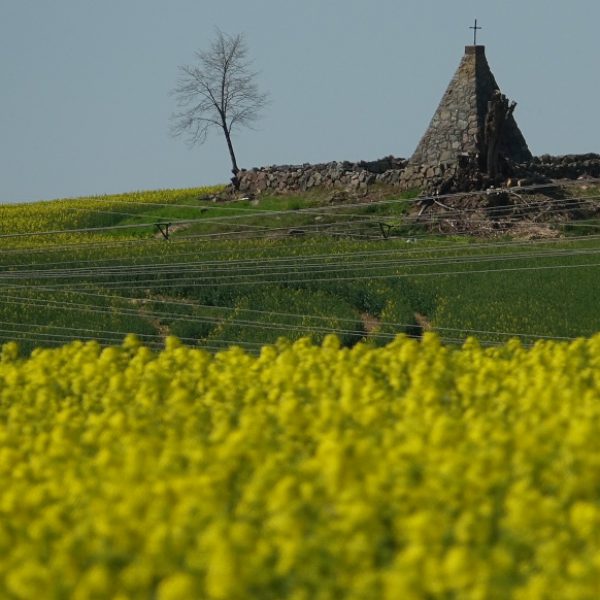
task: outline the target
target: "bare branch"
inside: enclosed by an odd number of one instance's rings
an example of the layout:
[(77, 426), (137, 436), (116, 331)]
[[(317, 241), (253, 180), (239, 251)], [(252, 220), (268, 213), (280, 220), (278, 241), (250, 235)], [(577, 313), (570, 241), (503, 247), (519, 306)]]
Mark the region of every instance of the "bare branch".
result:
[(217, 29), (215, 37), (208, 50), (196, 52), (196, 64), (179, 67), (179, 77), (176, 85), (172, 92), (181, 111), (172, 113), (170, 130), (172, 136), (183, 136), (191, 146), (204, 143), (211, 128), (215, 127), (222, 130), (226, 139), (231, 159), (234, 174), (239, 172), (231, 138), (232, 131), (239, 127), (250, 127), (260, 117), (263, 110), (268, 104), (268, 94), (259, 91), (256, 81), (257, 73), (251, 70), (251, 62), (247, 58), (248, 50), (243, 34), (231, 36)]

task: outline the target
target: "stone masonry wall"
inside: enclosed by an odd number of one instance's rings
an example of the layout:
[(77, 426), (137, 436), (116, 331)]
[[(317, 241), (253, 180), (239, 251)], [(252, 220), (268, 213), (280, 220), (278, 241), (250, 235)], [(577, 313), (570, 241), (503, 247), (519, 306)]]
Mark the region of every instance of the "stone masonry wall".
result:
[(514, 166), (514, 176), (526, 178), (537, 177), (541, 177), (549, 179), (576, 179), (582, 177), (600, 178), (600, 155), (595, 153), (589, 153), (585, 154), (573, 154), (561, 156), (542, 155), (534, 158), (528, 162)]
[(461, 153), (476, 152), (476, 137), (481, 128), (478, 119), (476, 81), (476, 57), (475, 50), (480, 47), (468, 48), (435, 113), (426, 132), (417, 147), (411, 159), (411, 163), (417, 165), (434, 165), (454, 161), (456, 156)]
[[(465, 191), (485, 187), (485, 182), (480, 179), (466, 156), (464, 164), (437, 165), (437, 166), (408, 164), (407, 160), (390, 156), (376, 161), (346, 162), (335, 162), (316, 164), (270, 166), (241, 171), (238, 176), (240, 184), (239, 192), (246, 194), (304, 192), (313, 189), (340, 190), (352, 192), (367, 191), (377, 184), (385, 185), (400, 190), (419, 188), (425, 193), (455, 191)], [(564, 179), (575, 179), (586, 176), (600, 178), (600, 154), (591, 154), (556, 156), (543, 155), (526, 162), (512, 165), (511, 180)]]
[[(450, 164), (457, 162), (461, 156), (481, 154), (484, 140), (485, 120), (488, 110), (488, 104), (499, 87), (489, 66), (483, 46), (466, 46), (464, 55), (454, 76), (444, 94), (427, 130), (420, 141), (410, 161), (410, 166)], [(531, 154), (512, 114), (506, 120), (500, 148), (500, 154), (516, 162), (531, 160)]]
[(351, 191), (366, 190), (371, 186), (378, 183), (395, 186), (399, 186), (401, 175), (408, 161), (392, 156), (369, 162), (363, 161), (355, 163), (346, 161), (314, 164), (271, 166), (242, 171), (238, 174), (239, 184), (239, 191), (244, 193), (283, 192), (307, 191), (314, 188), (347, 190)]
[[(478, 169), (476, 158), (472, 155), (461, 157), (458, 163), (448, 164), (441, 164), (437, 166), (408, 164), (401, 176), (399, 188), (404, 190), (417, 188), (426, 194), (479, 190), (487, 187), (491, 184)], [(508, 167), (510, 173), (505, 179), (505, 185), (517, 185), (563, 179), (572, 180), (585, 177), (600, 178), (600, 154), (590, 154), (555, 156), (543, 155), (521, 163), (511, 163)]]

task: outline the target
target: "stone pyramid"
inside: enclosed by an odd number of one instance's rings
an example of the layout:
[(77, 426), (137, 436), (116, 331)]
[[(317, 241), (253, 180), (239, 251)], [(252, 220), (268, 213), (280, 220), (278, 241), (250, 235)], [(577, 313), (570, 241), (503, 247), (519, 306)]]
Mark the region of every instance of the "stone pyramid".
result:
[[(486, 133), (486, 122), (494, 100), (500, 98), (508, 105), (505, 97), (500, 94), (499, 87), (491, 71), (485, 55), (485, 46), (466, 46), (464, 56), (439, 105), (426, 132), (409, 162), (410, 171), (416, 175), (420, 173), (423, 178), (444, 171), (468, 157), (477, 162), (482, 171), (486, 171)], [(519, 163), (530, 160), (532, 156), (512, 114), (515, 103), (506, 112), (499, 134), (496, 153), (500, 160), (507, 160)]]

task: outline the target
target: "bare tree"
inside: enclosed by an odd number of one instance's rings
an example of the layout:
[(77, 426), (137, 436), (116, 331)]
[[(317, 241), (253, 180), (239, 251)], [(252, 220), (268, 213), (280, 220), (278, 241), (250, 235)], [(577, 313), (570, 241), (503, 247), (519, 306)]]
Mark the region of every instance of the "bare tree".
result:
[(243, 34), (230, 36), (217, 29), (216, 37), (207, 51), (196, 52), (197, 64), (179, 67), (180, 77), (176, 86), (172, 92), (181, 111), (173, 114), (171, 132), (174, 137), (185, 136), (191, 146), (204, 143), (209, 130), (214, 127), (222, 130), (226, 140), (232, 164), (233, 181), (236, 185), (239, 170), (231, 138), (234, 129), (250, 125), (259, 118), (262, 109), (268, 104), (268, 95), (259, 91), (255, 80), (257, 73), (251, 70), (251, 63), (247, 58), (248, 51)]

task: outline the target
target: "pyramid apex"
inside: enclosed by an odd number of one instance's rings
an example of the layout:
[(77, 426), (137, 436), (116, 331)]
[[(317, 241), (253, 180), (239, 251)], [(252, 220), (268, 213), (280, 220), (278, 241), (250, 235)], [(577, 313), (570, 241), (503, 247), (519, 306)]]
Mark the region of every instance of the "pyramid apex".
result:
[(465, 46), (465, 55), (469, 56), (470, 55), (479, 55), (477, 56), (485, 55), (485, 46), (483, 45), (469, 45)]
[[(522, 162), (531, 158), (531, 154), (513, 116), (514, 105), (505, 102), (507, 107), (494, 105), (500, 100), (503, 104), (506, 98), (501, 95), (499, 87), (490, 69), (485, 53), (485, 46), (476, 44), (465, 47), (465, 54), (436, 111), (427, 130), (410, 160), (410, 164), (415, 167), (434, 168), (458, 164), (469, 155), (484, 173), (491, 170), (485, 165), (509, 161)], [(493, 160), (487, 158), (489, 153), (493, 154)], [(495, 109), (501, 111), (497, 116)]]

